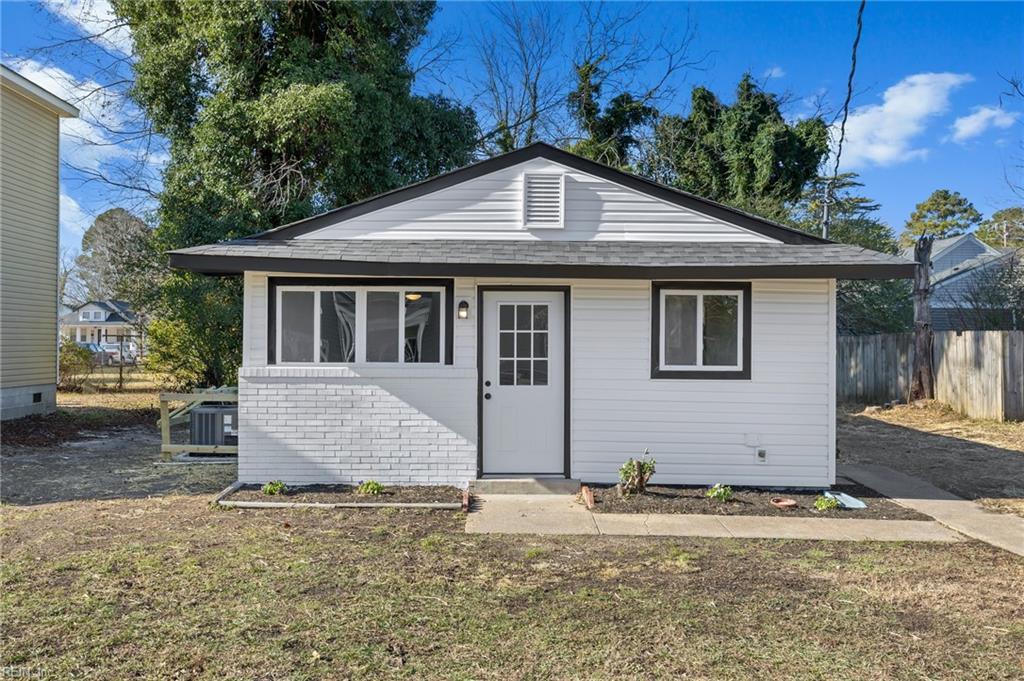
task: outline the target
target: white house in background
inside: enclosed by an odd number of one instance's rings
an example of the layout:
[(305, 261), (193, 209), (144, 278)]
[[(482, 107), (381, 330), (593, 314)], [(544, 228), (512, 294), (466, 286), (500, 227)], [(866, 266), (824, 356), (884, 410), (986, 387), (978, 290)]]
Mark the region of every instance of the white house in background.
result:
[(835, 279), (910, 277), (915, 265), (901, 258), (826, 241), (543, 145), (535, 145), (246, 239), (172, 251), (171, 265), (198, 273), (244, 276), (243, 365), (239, 374), (239, 479), (247, 484), (277, 479), (293, 484), (378, 480), (386, 484), (466, 484), (477, 478), (527, 476), (613, 483), (621, 463), (650, 449), (660, 483), (821, 486), (835, 481)]
[(137, 314), (132, 310), (126, 301), (108, 300), (89, 301), (70, 310), (61, 317), (60, 322), (61, 335), (78, 342), (113, 343), (124, 341), (133, 342), (142, 347), (142, 335)]
[(59, 177), (59, 150), (60, 118), (78, 116), (76, 108), (5, 66), (0, 66), (0, 418), (5, 419), (51, 411), (55, 408), (57, 371), (58, 329)]
[[(999, 249), (982, 242), (973, 232), (961, 236), (935, 240), (932, 247), (930, 283), (932, 288), (930, 299), (930, 305), (933, 329), (938, 331), (955, 330), (980, 330), (1000, 328), (1012, 328), (1011, 310), (993, 310), (986, 308), (984, 312), (979, 312), (984, 306), (984, 290), (998, 269), (1006, 266), (1020, 256), (1018, 249), (1009, 248)], [(913, 248), (904, 249), (903, 256), (913, 259)]]

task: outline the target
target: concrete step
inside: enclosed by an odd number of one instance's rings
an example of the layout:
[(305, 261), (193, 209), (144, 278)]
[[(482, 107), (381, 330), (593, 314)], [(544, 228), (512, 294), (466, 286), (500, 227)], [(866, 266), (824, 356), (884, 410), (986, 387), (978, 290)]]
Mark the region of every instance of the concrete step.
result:
[(578, 494), (580, 487), (580, 481), (575, 479), (534, 477), (523, 477), (519, 478), (487, 478), (470, 481), (470, 491), (475, 494)]

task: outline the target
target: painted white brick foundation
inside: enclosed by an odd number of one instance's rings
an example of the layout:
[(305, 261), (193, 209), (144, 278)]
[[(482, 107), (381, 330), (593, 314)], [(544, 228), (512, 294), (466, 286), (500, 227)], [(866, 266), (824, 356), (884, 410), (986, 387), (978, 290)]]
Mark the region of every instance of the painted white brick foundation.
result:
[(252, 367), (239, 371), (239, 480), (248, 484), (280, 479), (288, 484), (353, 483), (372, 478), (386, 485), (449, 484), (464, 487), (476, 476), (476, 447), (475, 370), (455, 367), (370, 368)]

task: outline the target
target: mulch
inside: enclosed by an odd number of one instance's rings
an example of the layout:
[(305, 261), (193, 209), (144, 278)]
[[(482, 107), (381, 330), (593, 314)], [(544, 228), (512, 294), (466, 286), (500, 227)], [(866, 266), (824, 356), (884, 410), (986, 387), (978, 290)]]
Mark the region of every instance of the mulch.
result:
[[(814, 501), (820, 495), (820, 490), (775, 490), (734, 487), (734, 497), (726, 503), (705, 498), (706, 487), (684, 486), (648, 486), (645, 494), (622, 498), (613, 486), (591, 486), (594, 493), (594, 512), (613, 513), (711, 514), (724, 515), (815, 517), (902, 520), (930, 520), (930, 517), (899, 505), (871, 489), (855, 484), (844, 484), (831, 487), (833, 491), (844, 492), (866, 503), (866, 509), (838, 509), (821, 512), (814, 509)], [(787, 510), (779, 509), (770, 503), (772, 497), (785, 497), (797, 501), (797, 507)]]
[(226, 497), (223, 501), (251, 501), (305, 503), (435, 503), (462, 503), (462, 490), (452, 486), (397, 486), (385, 487), (383, 493), (375, 495), (357, 494), (355, 486), (347, 485), (308, 485), (287, 487), (283, 494), (273, 495), (264, 494), (260, 485), (245, 485)]

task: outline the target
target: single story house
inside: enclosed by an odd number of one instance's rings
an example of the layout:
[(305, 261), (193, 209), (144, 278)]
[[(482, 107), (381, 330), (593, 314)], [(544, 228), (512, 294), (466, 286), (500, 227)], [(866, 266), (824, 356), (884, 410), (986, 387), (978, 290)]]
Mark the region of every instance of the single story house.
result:
[[(989, 330), (1018, 328), (1019, 320), (1014, 319), (1015, 310), (992, 306), (992, 288), (1000, 270), (1018, 261), (1021, 252), (1015, 248), (997, 248), (983, 242), (972, 232), (960, 236), (937, 239), (933, 243), (930, 265), (930, 278), (931, 294), (929, 300), (932, 328), (937, 331)], [(904, 249), (903, 256), (913, 259), (913, 248)]]
[(142, 335), (138, 316), (124, 300), (91, 300), (74, 307), (60, 318), (61, 335), (78, 342), (110, 343), (123, 341), (136, 343), (141, 349)]
[(915, 266), (902, 258), (827, 241), (585, 159), (545, 144), (534, 145), (245, 239), (172, 251), (171, 266), (201, 273), (244, 276), (243, 364), (239, 373), (239, 479), (247, 484), (279, 479), (289, 484), (350, 483), (373, 478), (385, 484), (466, 484), (477, 478), (533, 476), (613, 483), (622, 462), (647, 450), (657, 461), (657, 483), (822, 486), (835, 482), (836, 279), (911, 277)]

